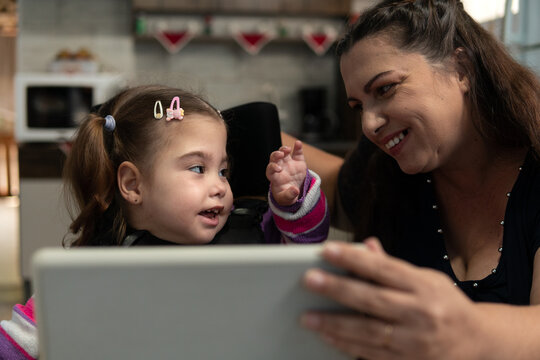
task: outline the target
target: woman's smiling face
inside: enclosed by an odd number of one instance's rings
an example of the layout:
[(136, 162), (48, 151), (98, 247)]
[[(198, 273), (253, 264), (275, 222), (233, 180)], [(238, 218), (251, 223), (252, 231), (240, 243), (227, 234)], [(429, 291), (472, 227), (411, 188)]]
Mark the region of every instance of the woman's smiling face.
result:
[(465, 95), (468, 90), (468, 79), (455, 70), (453, 64), (448, 65), (446, 69), (441, 64), (436, 68), (421, 54), (413, 52), (406, 52), (393, 45), (387, 36), (380, 35), (367, 37), (359, 41), (346, 53), (342, 55), (340, 65), (350, 107), (360, 110), (363, 134), (385, 152), (394, 158), (405, 173), (411, 174), (431, 171), (457, 159), (471, 141), (476, 141), (476, 135), (467, 109)]

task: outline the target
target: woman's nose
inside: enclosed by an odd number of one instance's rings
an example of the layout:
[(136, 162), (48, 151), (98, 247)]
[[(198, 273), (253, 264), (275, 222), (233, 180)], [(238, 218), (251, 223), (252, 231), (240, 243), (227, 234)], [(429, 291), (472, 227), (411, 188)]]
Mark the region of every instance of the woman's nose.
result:
[(362, 114), (361, 122), (362, 126), (363, 133), (367, 136), (372, 135), (376, 135), (384, 126), (387, 122), (386, 118), (381, 114), (377, 111), (365, 109)]

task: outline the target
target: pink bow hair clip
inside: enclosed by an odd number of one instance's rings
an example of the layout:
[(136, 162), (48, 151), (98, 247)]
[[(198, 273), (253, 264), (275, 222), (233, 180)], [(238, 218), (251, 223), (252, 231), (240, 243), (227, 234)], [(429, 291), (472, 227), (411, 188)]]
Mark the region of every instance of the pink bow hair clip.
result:
[[(170, 107), (166, 109), (166, 120), (169, 121), (173, 119), (183, 120), (184, 116), (184, 111), (180, 106), (180, 100), (178, 96), (177, 96), (172, 99), (172, 101)], [(176, 108), (174, 108), (175, 102), (176, 104)]]

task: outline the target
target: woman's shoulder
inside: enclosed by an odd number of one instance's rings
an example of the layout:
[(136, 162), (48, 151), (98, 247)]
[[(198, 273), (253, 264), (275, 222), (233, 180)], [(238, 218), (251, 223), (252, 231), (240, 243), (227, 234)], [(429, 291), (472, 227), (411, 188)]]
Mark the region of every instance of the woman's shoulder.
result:
[(519, 180), (516, 185), (529, 184), (530, 190), (535, 190), (540, 196), (540, 156), (536, 154), (532, 149), (527, 154), (525, 159), (521, 167), (519, 168), (520, 172)]
[[(520, 174), (511, 191), (508, 195), (510, 197), (507, 215), (520, 220), (516, 223), (531, 229), (540, 229), (540, 159), (533, 151), (529, 151), (524, 162), (520, 168)], [(540, 239), (536, 240), (540, 245)]]

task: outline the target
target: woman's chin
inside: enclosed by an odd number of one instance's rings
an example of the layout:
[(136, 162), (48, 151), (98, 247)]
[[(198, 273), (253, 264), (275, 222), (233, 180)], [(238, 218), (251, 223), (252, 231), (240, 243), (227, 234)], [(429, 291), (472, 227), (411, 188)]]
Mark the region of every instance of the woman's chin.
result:
[(426, 168), (425, 164), (421, 164), (418, 162), (410, 162), (400, 161), (402, 162), (398, 162), (398, 164), (402, 172), (406, 173), (404, 174), (412, 175), (420, 173), (424, 173), (429, 171), (431, 170), (426, 170)]

